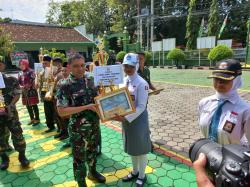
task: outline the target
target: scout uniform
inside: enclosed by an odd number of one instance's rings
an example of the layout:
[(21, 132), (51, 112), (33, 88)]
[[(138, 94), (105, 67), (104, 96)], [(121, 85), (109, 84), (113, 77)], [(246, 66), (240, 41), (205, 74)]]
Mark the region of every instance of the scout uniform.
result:
[[(92, 111), (88, 110), (72, 115), (69, 121), (69, 129), (70, 141), (72, 149), (73, 159), (73, 167), (75, 180), (78, 182), (79, 186), (86, 186), (85, 180), (86, 174), (86, 168), (85, 163), (87, 163), (89, 167), (90, 173), (96, 172), (97, 143), (96, 139), (99, 135), (99, 118), (97, 114)], [(62, 80), (56, 95), (57, 97), (57, 107), (74, 107), (86, 105), (94, 103), (94, 99), (97, 95), (97, 90), (94, 86), (93, 79), (82, 78), (80, 79), (75, 78), (71, 73), (68, 78), (64, 80)]]
[(229, 59), (218, 63), (216, 68), (213, 72), (212, 78), (227, 80), (233, 80), (233, 86), (229, 92), (223, 95), (219, 93), (203, 99), (199, 102), (199, 125), (204, 136), (212, 140), (221, 144), (241, 144), (247, 146), (250, 139), (250, 106), (248, 103), (241, 99), (236, 90), (241, 86), (241, 67), (240, 63), (234, 60)]
[[(124, 144), (124, 148), (125, 152), (131, 156), (133, 165), (133, 173), (131, 173), (122, 179), (125, 182), (129, 181), (134, 178), (138, 177), (136, 183), (136, 187), (142, 187), (146, 181), (145, 170), (147, 163), (147, 155), (152, 149), (150, 137), (148, 114), (147, 110), (148, 94), (149, 86), (147, 82), (135, 72), (133, 76), (127, 76), (124, 81), (129, 91), (134, 103), (136, 109), (135, 113), (125, 116), (125, 120), (122, 124), (122, 132)], [(138, 61), (138, 56), (132, 53), (128, 53), (124, 58), (123, 65), (128, 64), (126, 65), (132, 66), (136, 68)]]
[(19, 95), (21, 94), (21, 90), (18, 83), (17, 79), (13, 77), (6, 77), (6, 75), (2, 74), (4, 82), (4, 86), (0, 90), (1, 91), (5, 106), (6, 106), (5, 111), (1, 110), (0, 119), (0, 153), (2, 160), (1, 169), (3, 170), (8, 168), (9, 164), (9, 158), (5, 153), (7, 148), (9, 148), (5, 146), (7, 145), (5, 133), (6, 131), (6, 127), (8, 128), (11, 134), (12, 139), (15, 150), (19, 152), (19, 162), (20, 160), (22, 166), (25, 167), (29, 165), (29, 161), (27, 159), (25, 155), (26, 143), (22, 133), (23, 133), (16, 108), (16, 106), (11, 104), (12, 101), (14, 97)]

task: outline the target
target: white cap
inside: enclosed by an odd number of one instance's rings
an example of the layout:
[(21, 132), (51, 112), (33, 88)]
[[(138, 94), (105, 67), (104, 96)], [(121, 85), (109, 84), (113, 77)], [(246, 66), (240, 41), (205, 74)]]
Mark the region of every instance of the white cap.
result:
[(136, 67), (136, 66), (139, 61), (138, 55), (134, 53), (129, 53), (125, 55), (123, 61), (123, 65), (127, 64), (128, 65)]

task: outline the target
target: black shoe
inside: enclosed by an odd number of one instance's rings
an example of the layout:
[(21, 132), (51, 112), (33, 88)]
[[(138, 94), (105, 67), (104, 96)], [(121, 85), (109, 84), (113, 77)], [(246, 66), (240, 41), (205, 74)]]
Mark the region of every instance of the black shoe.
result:
[(100, 152), (99, 150), (97, 153), (97, 156), (101, 156), (102, 154), (101, 150)]
[(22, 167), (24, 168), (28, 167), (30, 163), (28, 159), (26, 157), (24, 153), (19, 153), (19, 154), (18, 158), (20, 162)]
[(67, 143), (63, 145), (60, 149), (61, 150), (63, 150), (72, 146), (71, 145), (70, 143)]
[(136, 187), (143, 187), (145, 183), (147, 180), (146, 176), (145, 175), (144, 179), (137, 178), (136, 184), (135, 182)]
[(123, 182), (127, 182), (131, 181), (139, 176), (139, 171), (137, 174), (133, 174), (132, 172), (130, 173), (122, 179)]
[(0, 166), (1, 171), (2, 170), (6, 170), (9, 166), (9, 158), (5, 153), (1, 155), (2, 161), (1, 165)]
[(33, 124), (32, 126), (36, 126), (40, 124), (40, 120), (35, 120), (34, 119)]
[(106, 178), (101, 174), (94, 170), (93, 172), (93, 169), (90, 173), (89, 171), (88, 178), (89, 179), (93, 181), (95, 181), (99, 183), (105, 183), (106, 182)]
[(34, 121), (34, 119), (33, 119), (26, 125), (32, 125)]
[(57, 139), (55, 138), (59, 138), (64, 135), (63, 134), (61, 131), (60, 133), (55, 135), (54, 138)]
[(10, 152), (14, 150), (14, 148), (10, 145), (8, 145), (6, 151), (6, 152)]
[(65, 132), (62, 136), (61, 135), (59, 139), (62, 140), (67, 139), (69, 137), (67, 133), (66, 135)]
[(55, 126), (54, 128), (49, 128), (49, 129), (45, 131), (45, 133), (49, 133), (54, 131), (55, 130)]
[(79, 182), (78, 183), (78, 187), (87, 187), (86, 181), (81, 181)]

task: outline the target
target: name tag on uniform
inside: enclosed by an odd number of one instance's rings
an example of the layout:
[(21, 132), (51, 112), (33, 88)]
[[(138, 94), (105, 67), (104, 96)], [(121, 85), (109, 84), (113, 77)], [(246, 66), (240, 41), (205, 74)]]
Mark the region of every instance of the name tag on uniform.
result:
[(233, 133), (232, 132), (237, 122), (237, 117), (239, 115), (235, 112), (231, 112), (228, 118), (225, 122), (224, 127), (223, 125), (223, 130), (229, 133)]

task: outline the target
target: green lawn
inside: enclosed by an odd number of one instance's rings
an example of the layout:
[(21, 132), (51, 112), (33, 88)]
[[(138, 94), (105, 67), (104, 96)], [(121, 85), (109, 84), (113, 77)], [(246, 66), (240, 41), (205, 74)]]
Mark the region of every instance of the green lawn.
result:
[[(154, 68), (150, 68), (151, 76), (151, 80), (154, 81), (159, 81), (173, 83), (184, 84), (188, 84), (206, 86), (212, 86), (212, 80), (207, 78), (211, 73), (211, 70), (196, 70), (188, 69), (184, 70), (170, 69)], [(250, 92), (250, 71), (243, 71), (243, 85), (241, 89), (244, 90), (249, 90)]]

